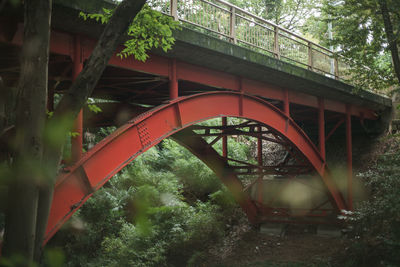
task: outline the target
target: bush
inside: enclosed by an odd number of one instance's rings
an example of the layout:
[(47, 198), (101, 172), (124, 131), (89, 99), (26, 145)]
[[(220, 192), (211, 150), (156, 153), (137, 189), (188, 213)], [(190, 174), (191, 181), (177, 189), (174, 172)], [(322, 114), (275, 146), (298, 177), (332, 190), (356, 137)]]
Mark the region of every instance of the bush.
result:
[(398, 138), (392, 137), (390, 141), (395, 142), (394, 147), (384, 154), (378, 157), (377, 163), (367, 171), (359, 175), (371, 190), (371, 194), (370, 199), (362, 204), (355, 212), (352, 220), (354, 244), (350, 251), (351, 259), (351, 263), (355, 265), (384, 266), (400, 266), (400, 256), (398, 252), (400, 248), (400, 159), (400, 153), (399, 149), (400, 145)]
[(158, 239), (158, 231), (154, 229), (150, 231), (143, 231), (135, 225), (126, 222), (122, 227), (118, 236), (112, 237), (106, 237), (102, 243), (101, 256), (88, 266), (138, 266), (142, 267), (153, 266), (165, 266), (166, 264), (165, 250), (167, 246), (167, 241)]
[[(210, 170), (205, 165), (186, 150), (178, 146), (175, 142), (166, 141), (161, 145), (153, 148), (139, 157), (111, 180), (103, 188), (96, 192), (74, 216), (74, 220), (81, 222), (85, 226), (78, 233), (69, 228), (57, 234), (65, 246), (66, 257), (68, 261), (67, 266), (187, 266), (189, 261), (193, 264), (200, 260), (210, 246), (221, 240), (226, 229), (226, 225), (237, 206), (230, 194)], [(192, 195), (200, 197), (189, 200), (185, 197), (189, 191)]]

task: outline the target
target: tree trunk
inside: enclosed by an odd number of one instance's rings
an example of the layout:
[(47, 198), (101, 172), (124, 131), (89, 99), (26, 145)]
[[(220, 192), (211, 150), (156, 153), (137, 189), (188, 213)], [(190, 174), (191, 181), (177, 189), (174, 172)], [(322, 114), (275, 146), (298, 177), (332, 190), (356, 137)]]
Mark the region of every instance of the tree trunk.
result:
[(6, 215), (5, 237), (4, 241), (3, 256), (7, 257), (16, 254), (23, 256), (27, 261), (31, 262), (33, 258), (35, 235), (38, 198), (38, 187), (41, 182), (42, 175), (43, 135), (46, 117), (49, 45), (51, 13), (51, 0), (30, 0), (24, 2), (24, 40), (22, 48), (21, 69), (18, 87), (18, 96), (16, 114), (16, 141), (13, 168), (14, 175), (9, 185), (8, 204)]
[(6, 88), (3, 82), (2, 77), (0, 77), (0, 138), (5, 128), (7, 123), (6, 120), (6, 103), (7, 95)]
[(391, 53), (395, 73), (399, 83), (400, 85), (400, 56), (395, 36), (393, 31), (393, 27), (388, 9), (386, 0), (379, 0), (379, 3), (382, 14), (386, 36), (388, 41), (389, 47), (389, 49)]
[[(104, 70), (127, 30), (131, 22), (144, 5), (147, 0), (124, 0), (116, 9), (110, 20), (106, 26), (91, 55), (87, 61), (82, 71), (61, 100), (56, 109), (52, 118), (48, 123), (48, 132), (56, 125), (63, 128), (65, 133), (69, 130), (73, 120), (77, 115), (93, 91)], [(47, 170), (50, 175), (47, 185), (40, 188), (40, 192), (38, 212), (38, 218), (36, 231), (35, 260), (40, 257), (43, 240), (45, 232), (53, 194), (53, 190), (58, 166), (61, 155), (63, 142), (58, 142), (60, 143), (46, 146), (43, 158), (47, 165)], [(62, 141), (66, 137), (59, 137)]]

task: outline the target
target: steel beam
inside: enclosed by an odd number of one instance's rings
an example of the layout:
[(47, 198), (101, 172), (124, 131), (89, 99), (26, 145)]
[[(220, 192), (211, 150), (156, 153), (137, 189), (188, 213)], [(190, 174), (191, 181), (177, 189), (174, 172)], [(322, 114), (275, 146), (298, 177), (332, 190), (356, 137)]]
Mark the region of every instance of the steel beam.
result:
[[(177, 62), (176, 66), (177, 70), (177, 79), (189, 81), (213, 87), (231, 90), (240, 91), (240, 86), (237, 81), (238, 77), (229, 73), (218, 71), (195, 65), (182, 62)], [(122, 60), (117, 54), (124, 48), (121, 46), (110, 60), (109, 64), (116, 67), (157, 75), (169, 78), (170, 59), (152, 54), (145, 62), (136, 61), (131, 56)], [(284, 101), (284, 94), (281, 90), (286, 90), (274, 85), (261, 82), (249, 79), (241, 78), (242, 89), (244, 93), (256, 95), (270, 99)], [(69, 56), (74, 47), (70, 47), (74, 42), (74, 34), (52, 30), (50, 44), (50, 52), (56, 54)], [(291, 103), (318, 108), (317, 97), (293, 91), (291, 91), (289, 97)], [(359, 117), (362, 112), (365, 119), (377, 119), (375, 112), (370, 109), (352, 105), (352, 115)], [(345, 114), (345, 104), (334, 100), (326, 100), (325, 105), (326, 110), (337, 112)], [(0, 40), (19, 46), (22, 46), (23, 24), (18, 24), (17, 30), (11, 41), (2, 38), (0, 31)], [(88, 38), (84, 38), (83, 47), (83, 60), (88, 57), (96, 44), (96, 40)]]
[(352, 179), (353, 175), (352, 164), (352, 140), (351, 119), (351, 107), (350, 105), (346, 105), (346, 120), (345, 118), (346, 124), (346, 140), (347, 162), (347, 181), (348, 197), (347, 201), (348, 207), (349, 210), (353, 210), (353, 191), (352, 186), (353, 188)]
[(177, 142), (185, 147), (205, 163), (220, 179), (230, 191), (235, 199), (245, 212), (251, 223), (257, 223), (257, 208), (251, 200), (249, 195), (245, 191), (242, 183), (227, 163), (225, 159), (218, 154), (204, 139), (194, 134), (191, 130), (187, 128), (176, 133), (172, 136)]
[[(224, 158), (226, 159), (228, 156), (228, 136), (226, 135), (225, 134), (222, 138), (222, 149), (223, 153), (222, 153)], [(222, 126), (225, 127), (227, 126), (227, 117), (222, 117)]]
[(325, 119), (324, 115), (325, 111), (324, 100), (323, 98), (319, 98), (318, 101), (319, 108), (318, 111), (318, 118), (319, 138), (319, 147), (320, 153), (323, 159), (325, 160), (326, 156), (325, 149)]
[(263, 202), (263, 175), (264, 177), (263, 170), (263, 163), (262, 144), (263, 140), (261, 139), (262, 135), (260, 132), (262, 131), (262, 127), (258, 125), (257, 130), (258, 134), (257, 143), (257, 155), (258, 167), (257, 171), (258, 173), (257, 192), (257, 201), (261, 203)]
[(262, 127), (260, 126), (258, 126), (257, 129), (259, 133), (259, 137), (257, 139), (257, 156), (258, 164), (261, 168), (263, 165), (263, 141), (261, 131), (262, 131)]
[(170, 100), (174, 100), (174, 99), (178, 98), (178, 88), (177, 71), (177, 67), (176, 59), (170, 59), (169, 74), (169, 96)]
[(284, 108), (284, 113), (288, 116), (290, 116), (290, 104), (289, 93), (288, 89), (285, 89), (283, 90), (284, 94), (283, 102)]
[(334, 133), (340, 126), (345, 120), (342, 117), (331, 130), (326, 137), (326, 141), (325, 139), (326, 142)]

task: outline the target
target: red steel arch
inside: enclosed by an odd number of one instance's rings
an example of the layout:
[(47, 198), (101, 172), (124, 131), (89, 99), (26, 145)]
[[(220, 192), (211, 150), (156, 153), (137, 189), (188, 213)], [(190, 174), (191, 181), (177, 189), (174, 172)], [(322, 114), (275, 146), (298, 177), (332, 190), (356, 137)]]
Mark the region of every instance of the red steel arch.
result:
[[(52, 205), (45, 236), (46, 243), (70, 216), (83, 205), (90, 196), (103, 185), (115, 174), (139, 155), (169, 136), (193, 124), (216, 117), (239, 117), (257, 121), (270, 127), (286, 138), (291, 143), (307, 158), (314, 169), (322, 178), (333, 200), (334, 204), (338, 210), (347, 209), (342, 197), (335, 185), (325, 171), (325, 162), (312, 142), (297, 124), (280, 110), (271, 104), (259, 98), (241, 93), (235, 92), (208, 92), (179, 98), (157, 107), (138, 116), (121, 127), (100, 142), (85, 154), (82, 159), (73, 166), (68, 173), (61, 174), (56, 183)], [(236, 197), (239, 202), (246, 212), (250, 220), (254, 222), (257, 211), (251, 200), (243, 191), (238, 192), (238, 179), (232, 175), (228, 175), (227, 181), (223, 181), (234, 194), (243, 194)]]

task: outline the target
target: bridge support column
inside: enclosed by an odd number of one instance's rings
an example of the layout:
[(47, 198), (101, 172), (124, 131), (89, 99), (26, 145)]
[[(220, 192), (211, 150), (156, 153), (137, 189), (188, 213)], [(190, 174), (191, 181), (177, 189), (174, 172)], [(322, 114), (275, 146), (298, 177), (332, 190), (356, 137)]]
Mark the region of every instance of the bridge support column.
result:
[(178, 98), (178, 84), (176, 66), (176, 59), (172, 59), (170, 60), (169, 71), (169, 92), (170, 100), (172, 100)]
[(284, 108), (284, 112), (289, 118), (290, 116), (290, 107), (289, 94), (288, 89), (284, 89), (284, 98), (283, 102)]
[(261, 168), (263, 164), (262, 145), (262, 139), (261, 137), (262, 133), (261, 135), (262, 128), (260, 125), (257, 130), (258, 130), (259, 133), (260, 131), (259, 138), (257, 140), (257, 156), (258, 164)]
[(347, 159), (347, 173), (348, 201), (348, 208), (349, 210), (353, 210), (353, 198), (352, 181), (352, 177), (353, 173), (352, 168), (352, 141), (351, 120), (351, 107), (350, 105), (346, 105), (346, 120), (345, 118), (346, 126), (346, 139)]
[[(83, 140), (83, 111), (81, 110), (75, 120), (72, 132), (77, 133), (77, 136), (71, 137), (71, 150), (72, 162), (74, 163), (80, 160), (82, 156)], [(83, 68), (83, 63), (81, 45), (81, 39), (79, 35), (76, 35), (75, 38), (74, 43), (73, 66), (72, 80), (74, 81), (82, 70)]]
[[(227, 141), (228, 137), (227, 135), (223, 135), (222, 140), (222, 153), (224, 158), (226, 159), (228, 156), (228, 145)], [(222, 126), (226, 127), (227, 125), (227, 117), (222, 117)]]
[(325, 126), (324, 109), (325, 111), (324, 99), (322, 98), (318, 98), (318, 109), (319, 107), (318, 114), (318, 118), (319, 138), (319, 147), (320, 153), (324, 161), (325, 161), (326, 157), (325, 146)]
[(262, 166), (263, 166), (262, 144), (262, 140), (261, 135), (262, 128), (260, 125), (258, 128), (257, 126), (257, 131), (260, 132), (259, 136), (257, 140), (257, 158), (259, 169), (259, 174), (257, 188), (257, 200), (259, 203), (263, 203), (263, 173), (262, 175), (263, 170)]

